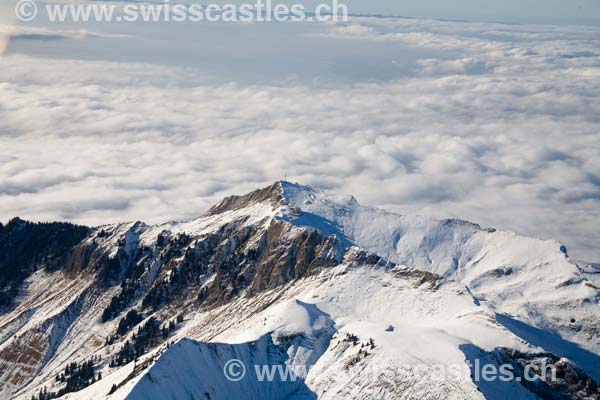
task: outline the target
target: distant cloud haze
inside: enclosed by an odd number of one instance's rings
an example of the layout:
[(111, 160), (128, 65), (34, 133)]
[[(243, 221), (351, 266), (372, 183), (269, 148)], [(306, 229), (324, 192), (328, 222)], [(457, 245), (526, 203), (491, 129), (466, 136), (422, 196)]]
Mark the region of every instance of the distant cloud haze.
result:
[[(279, 84), (209, 81), (203, 72), (182, 66), (121, 60), (36, 55), (16, 49), (2, 61), (0, 73), (0, 208), (2, 221), (16, 215), (37, 220), (69, 220), (89, 224), (141, 219), (150, 222), (193, 218), (226, 194), (241, 193), (283, 178), (355, 196), (362, 203), (400, 212), (460, 218), (525, 234), (564, 241), (576, 257), (600, 259), (600, 83), (600, 31), (590, 28), (463, 23), (422, 20), (355, 18), (350, 23), (297, 33), (311, 40), (330, 41), (341, 48), (349, 43), (365, 52), (357, 52), (357, 66), (376, 44), (399, 45), (420, 52), (409, 66), (402, 52), (388, 54), (400, 74), (385, 79), (330, 82), (320, 85), (302, 78)], [(86, 43), (103, 35), (66, 29), (61, 32), (18, 32), (22, 42), (37, 40), (29, 35), (52, 35)]]

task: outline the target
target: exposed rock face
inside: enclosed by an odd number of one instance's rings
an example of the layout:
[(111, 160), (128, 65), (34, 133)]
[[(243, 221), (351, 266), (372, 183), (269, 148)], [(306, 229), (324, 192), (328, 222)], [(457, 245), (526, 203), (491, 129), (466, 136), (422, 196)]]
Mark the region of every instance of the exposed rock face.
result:
[(231, 196), (226, 198), (208, 210), (207, 215), (214, 215), (243, 208), (253, 204), (260, 203), (270, 204), (271, 206), (275, 207), (284, 203), (283, 189), (280, 182), (276, 182), (270, 186), (263, 189), (259, 189), (242, 196)]
[[(543, 399), (557, 400), (562, 399), (600, 399), (600, 389), (594, 380), (570, 361), (548, 353), (527, 354), (511, 349), (499, 349), (496, 354), (502, 363), (509, 363), (514, 366), (514, 370), (522, 385)], [(529, 379), (526, 375), (539, 378), (535, 380)], [(524, 370), (529, 365), (530, 371)]]
[(298, 229), (285, 222), (272, 220), (266, 228), (244, 225), (242, 221), (233, 222), (224, 226), (217, 232), (195, 238), (186, 235), (173, 237), (164, 247), (156, 281), (144, 299), (143, 304), (157, 309), (169, 302), (188, 299), (192, 293), (197, 293), (197, 299), (202, 306), (208, 307), (222, 304), (244, 293), (251, 295), (282, 285), (315, 272), (322, 268), (336, 265), (341, 261), (344, 251), (339, 242), (334, 236), (326, 238), (313, 229)]

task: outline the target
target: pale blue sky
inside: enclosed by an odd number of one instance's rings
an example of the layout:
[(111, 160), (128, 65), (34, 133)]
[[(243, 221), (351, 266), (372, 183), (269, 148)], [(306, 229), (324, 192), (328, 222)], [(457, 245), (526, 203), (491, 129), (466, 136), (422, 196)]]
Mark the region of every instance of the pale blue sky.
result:
[(452, 18), (479, 19), (509, 21), (534, 21), (568, 23), (586, 22), (600, 25), (600, 0), (462, 0), (368, 0), (345, 0), (344, 2), (350, 6), (352, 12), (367, 12), (417, 17)]
[[(455, 0), (337, 0), (348, 5), (351, 13), (368, 13), (414, 17), (459, 19), (506, 22), (534, 22), (568, 24), (585, 24), (600, 25), (600, 0)], [(16, 0), (10, 0), (0, 5), (0, 19), (7, 16), (12, 17)], [(323, 2), (323, 0), (278, 0), (279, 3), (301, 3), (307, 6)], [(212, 0), (216, 3), (248, 3), (248, 0)], [(178, 0), (182, 2), (189, 2), (194, 0)]]

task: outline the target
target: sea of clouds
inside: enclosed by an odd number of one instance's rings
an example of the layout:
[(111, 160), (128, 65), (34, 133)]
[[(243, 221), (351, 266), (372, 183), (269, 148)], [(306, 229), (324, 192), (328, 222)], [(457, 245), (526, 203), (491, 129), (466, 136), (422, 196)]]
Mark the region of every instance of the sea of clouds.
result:
[[(250, 49), (245, 42), (219, 52), (218, 42), (196, 42), (183, 35), (165, 39), (165, 26), (152, 51), (139, 51), (149, 36), (143, 29), (39, 27), (4, 28), (5, 35), (14, 37), (0, 63), (0, 221), (17, 215), (34, 220), (68, 220), (91, 225), (127, 220), (154, 222), (194, 218), (226, 194), (242, 193), (283, 178), (341, 193), (354, 194), (360, 202), (398, 212), (461, 218), (538, 237), (562, 240), (576, 257), (600, 260), (600, 29), (591, 27), (518, 25), (355, 16), (347, 24), (291, 25), (285, 46), (267, 33)], [(202, 45), (209, 53), (186, 58), (178, 46), (192, 51)]]

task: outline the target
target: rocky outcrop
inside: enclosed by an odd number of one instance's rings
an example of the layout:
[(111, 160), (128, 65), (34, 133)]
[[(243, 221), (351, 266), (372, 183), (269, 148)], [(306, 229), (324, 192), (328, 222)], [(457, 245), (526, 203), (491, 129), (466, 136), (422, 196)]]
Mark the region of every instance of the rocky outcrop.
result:
[(515, 374), (518, 378), (518, 381), (530, 391), (543, 399), (553, 400), (570, 399), (582, 400), (589, 399), (600, 399), (600, 389), (595, 381), (568, 359), (558, 357), (550, 353), (539, 353), (533, 354), (520, 352), (516, 350), (503, 348), (494, 352), (501, 363), (507, 363), (513, 366)]
[(240, 221), (231, 222), (215, 232), (195, 238), (178, 236), (170, 239), (163, 250), (157, 279), (144, 299), (143, 304), (156, 310), (170, 302), (190, 300), (190, 293), (197, 293), (197, 300), (204, 308), (220, 305), (242, 294), (250, 296), (306, 276), (328, 267), (336, 265), (341, 261), (344, 251), (336, 237), (324, 237), (313, 229), (300, 229), (286, 222), (272, 220), (265, 229), (260, 225), (249, 226)]
[(253, 204), (260, 203), (270, 204), (274, 207), (283, 204), (284, 200), (281, 182), (276, 182), (268, 187), (256, 190), (241, 196), (230, 196), (225, 198), (207, 211), (206, 216), (221, 214), (228, 211), (232, 211), (247, 207)]

